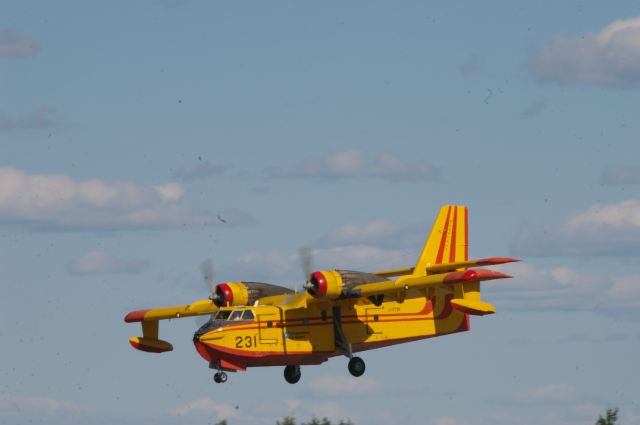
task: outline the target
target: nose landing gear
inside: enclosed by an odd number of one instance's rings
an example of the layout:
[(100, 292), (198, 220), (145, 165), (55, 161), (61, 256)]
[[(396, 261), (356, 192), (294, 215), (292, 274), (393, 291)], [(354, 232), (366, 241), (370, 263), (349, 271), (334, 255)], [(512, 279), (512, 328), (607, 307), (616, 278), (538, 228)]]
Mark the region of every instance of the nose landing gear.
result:
[(227, 377), (228, 378), (226, 373), (222, 371), (215, 373), (213, 377), (214, 382), (219, 383), (224, 383), (227, 381)]

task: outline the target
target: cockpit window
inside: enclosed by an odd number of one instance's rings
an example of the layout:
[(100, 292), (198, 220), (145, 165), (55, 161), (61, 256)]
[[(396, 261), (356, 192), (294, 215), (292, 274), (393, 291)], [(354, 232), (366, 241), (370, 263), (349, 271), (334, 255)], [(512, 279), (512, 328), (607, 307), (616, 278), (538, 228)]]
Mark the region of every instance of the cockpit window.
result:
[(226, 320), (229, 316), (231, 313), (231, 311), (225, 310), (220, 310), (217, 315), (216, 318), (218, 320)]
[(235, 310), (233, 312), (228, 320), (232, 321), (236, 321), (241, 320), (243, 310)]
[(245, 310), (242, 317), (242, 320), (249, 320), (253, 321), (254, 319), (254, 315), (252, 311), (250, 310)]

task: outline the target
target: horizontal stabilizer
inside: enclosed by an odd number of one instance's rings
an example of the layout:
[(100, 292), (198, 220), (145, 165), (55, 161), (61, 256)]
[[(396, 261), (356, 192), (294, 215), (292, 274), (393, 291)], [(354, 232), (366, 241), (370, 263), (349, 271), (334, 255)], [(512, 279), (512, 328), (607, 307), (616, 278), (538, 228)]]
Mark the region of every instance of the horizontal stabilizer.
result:
[(483, 269), (479, 269), (475, 270), (469, 270), (457, 272), (452, 272), (448, 273), (444, 276), (443, 283), (447, 284), (460, 283), (474, 281), (482, 281), (507, 278), (512, 278), (512, 276), (501, 272)]
[[(518, 262), (521, 260), (507, 257), (490, 257), (492, 258), (487, 258), (456, 262), (432, 265), (427, 265), (426, 270), (427, 274), (435, 274), (463, 268), (485, 266), (490, 266), (514, 262)], [(392, 277), (397, 276), (410, 275), (414, 273), (414, 268), (401, 268), (401, 269), (385, 270), (371, 273), (383, 277)]]
[(521, 260), (507, 257), (490, 257), (492, 258), (487, 258), (464, 261), (449, 263), (427, 266), (426, 270), (428, 274), (431, 274), (455, 270), (461, 268), (498, 265), (513, 262), (518, 262)]
[(481, 315), (492, 314), (496, 311), (494, 306), (486, 302), (481, 301), (477, 300), (459, 299), (451, 299), (451, 305), (454, 309), (459, 311), (463, 313), (474, 315)]
[(151, 338), (137, 337), (133, 337), (128, 340), (133, 348), (143, 351), (155, 353), (160, 353), (174, 350), (171, 343), (162, 340)]
[(470, 270), (422, 276), (412, 276), (414, 275), (400, 277), (393, 281), (387, 281), (358, 285), (351, 289), (354, 291), (358, 291), (363, 297), (391, 292), (399, 290), (420, 289), (445, 284), (445, 285), (461, 283), (477, 282), (496, 279), (511, 278), (512, 276), (496, 271), (483, 269)]

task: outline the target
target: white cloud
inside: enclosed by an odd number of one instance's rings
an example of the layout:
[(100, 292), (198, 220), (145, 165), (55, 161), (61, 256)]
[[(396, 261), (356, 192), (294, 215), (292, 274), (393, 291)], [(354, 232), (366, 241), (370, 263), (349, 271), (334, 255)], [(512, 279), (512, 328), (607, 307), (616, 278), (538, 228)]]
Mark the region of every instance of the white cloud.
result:
[(18, 31), (10, 30), (0, 31), (0, 58), (19, 58), (29, 56), (35, 53), (38, 49), (37, 43), (28, 35)]
[(592, 206), (586, 211), (570, 217), (567, 223), (574, 232), (581, 232), (588, 228), (597, 227), (640, 229), (640, 200), (633, 200), (628, 200), (615, 204), (596, 204)]
[(254, 251), (245, 253), (237, 257), (236, 262), (230, 267), (234, 270), (237, 270), (247, 274), (281, 278), (285, 276), (290, 276), (294, 273), (299, 272), (301, 266), (297, 255), (291, 254), (286, 254), (275, 250), (263, 252)]
[(409, 181), (413, 182), (422, 181), (436, 181), (440, 179), (441, 174), (439, 169), (425, 161), (409, 161), (403, 160), (390, 153), (381, 153), (370, 159), (368, 152), (357, 149), (336, 152), (322, 157), (310, 158), (298, 163), (290, 170), (285, 170), (274, 168), (265, 170), (268, 177), (279, 178), (305, 178), (328, 179), (367, 178), (377, 178), (392, 181)]
[(525, 390), (515, 395), (516, 400), (529, 403), (544, 403), (548, 402), (552, 403), (568, 401), (575, 399), (576, 395), (576, 388), (570, 385), (564, 384), (549, 384)]
[(578, 37), (560, 38), (556, 40), (548, 46), (536, 52), (532, 59), (533, 70), (537, 78), (547, 81), (553, 81), (563, 83), (572, 83), (589, 84), (610, 87), (640, 87), (640, 16), (614, 21), (595, 34), (586, 34)]
[(312, 393), (316, 396), (341, 398), (342, 397), (358, 397), (376, 395), (382, 393), (383, 388), (382, 384), (374, 379), (366, 377), (355, 379), (351, 377), (341, 376), (335, 376), (321, 376), (312, 381), (309, 385)]
[(72, 274), (80, 275), (95, 274), (133, 273), (138, 273), (143, 271), (148, 268), (148, 261), (136, 259), (129, 260), (121, 259), (103, 251), (90, 251), (77, 258), (69, 264), (68, 269)]
[[(359, 245), (342, 246), (313, 249), (313, 270), (343, 269), (365, 271), (374, 271), (393, 268), (414, 266), (418, 253), (399, 249), (385, 249), (363, 244)], [(252, 251), (239, 256), (235, 262), (224, 269), (225, 274), (247, 280), (262, 280), (266, 281), (277, 280), (286, 284), (303, 281), (302, 266), (298, 253), (288, 254), (278, 251)]]
[(157, 185), (152, 188), (157, 191), (163, 201), (172, 203), (176, 203), (182, 200), (184, 195), (182, 187), (178, 183), (173, 182), (162, 185)]
[(401, 249), (385, 249), (363, 244), (356, 245), (340, 246), (319, 250), (316, 256), (318, 264), (325, 267), (366, 271), (376, 271), (393, 268), (413, 266), (419, 253)]
[(95, 179), (83, 181), (76, 181), (66, 175), (43, 175), (29, 174), (13, 167), (0, 167), (0, 223), (26, 228), (30, 230), (52, 231), (61, 230), (105, 230), (171, 228), (215, 223), (215, 218), (208, 214), (193, 211), (181, 205), (183, 191), (179, 183), (170, 183), (153, 187), (145, 187), (129, 182), (121, 182), (109, 183)]
[(640, 184), (640, 167), (636, 166), (622, 165), (612, 165), (605, 168), (601, 177), (601, 183), (609, 185), (636, 185)]
[(411, 249), (415, 251), (414, 255), (417, 257), (419, 250), (423, 245), (429, 231), (431, 223), (409, 224), (398, 224), (390, 222), (386, 220), (377, 219), (362, 223), (350, 223), (342, 225), (329, 232), (318, 240), (318, 245), (323, 247), (332, 246), (367, 245), (374, 245), (382, 248), (389, 249), (393, 248), (400, 249)]
[(220, 403), (208, 398), (199, 398), (182, 405), (179, 405), (169, 410), (169, 414), (173, 416), (194, 415), (203, 415), (214, 414), (221, 419), (226, 419), (237, 415), (236, 409), (228, 403)]
[(66, 413), (80, 413), (88, 411), (87, 408), (71, 401), (61, 400), (49, 397), (41, 396), (21, 396), (9, 394), (0, 394), (0, 415), (9, 415), (26, 412), (50, 415)]
[(640, 255), (640, 200), (631, 199), (611, 204), (596, 204), (581, 212), (568, 216), (559, 223), (550, 225), (545, 228), (533, 227), (523, 230), (515, 239), (512, 244), (512, 250), (517, 255), (532, 256), (579, 255)]
[(557, 267), (549, 269), (540, 269), (524, 262), (505, 265), (497, 268), (515, 277), (505, 284), (488, 285), (483, 288), (488, 300), (492, 300), (499, 308), (518, 309), (555, 309), (560, 310), (591, 311), (603, 313), (616, 313), (633, 312), (640, 307), (640, 275), (618, 276), (609, 274), (605, 275), (598, 275), (591, 273), (580, 272), (567, 267)]

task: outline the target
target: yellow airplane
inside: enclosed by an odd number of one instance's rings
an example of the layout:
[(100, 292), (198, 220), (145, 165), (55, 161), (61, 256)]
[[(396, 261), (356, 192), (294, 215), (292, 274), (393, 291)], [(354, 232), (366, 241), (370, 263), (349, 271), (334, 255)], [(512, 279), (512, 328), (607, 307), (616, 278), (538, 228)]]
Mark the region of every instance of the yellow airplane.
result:
[(497, 271), (470, 268), (519, 261), (511, 258), (468, 259), (468, 209), (462, 206), (442, 207), (415, 266), (410, 268), (372, 272), (328, 270), (311, 273), (302, 293), (276, 285), (253, 282), (223, 282), (212, 288), (212, 297), (188, 305), (133, 311), (125, 317), (125, 322), (141, 322), (143, 336), (130, 338), (130, 344), (136, 349), (148, 352), (159, 353), (173, 350), (171, 343), (158, 339), (159, 320), (211, 314), (207, 323), (197, 330), (193, 338), (196, 350), (216, 372), (213, 379), (218, 383), (227, 382), (227, 371), (245, 371), (248, 367), (267, 366), (284, 366), (284, 379), (291, 384), (298, 382), (301, 376), (300, 366), (320, 364), (335, 356), (344, 355), (349, 358), (348, 371), (357, 378), (365, 372), (365, 362), (353, 353), (470, 330), (470, 315), (493, 314), (496, 308), (480, 299), (480, 281), (512, 277)]

